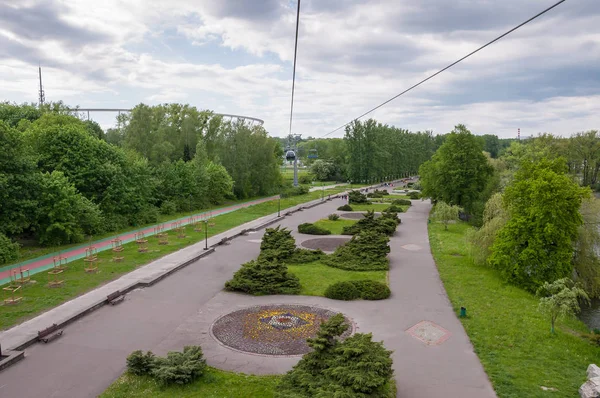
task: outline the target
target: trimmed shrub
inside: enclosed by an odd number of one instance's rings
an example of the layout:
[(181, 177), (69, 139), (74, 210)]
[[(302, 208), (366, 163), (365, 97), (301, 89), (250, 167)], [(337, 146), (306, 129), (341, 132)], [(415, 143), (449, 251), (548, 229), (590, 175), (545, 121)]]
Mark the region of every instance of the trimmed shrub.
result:
[(358, 191), (353, 190), (348, 193), (349, 203), (352, 204), (361, 204), (368, 203), (368, 201), (367, 196)]
[[(294, 275), (288, 272), (286, 265), (275, 259), (269, 258), (267, 256), (246, 263), (235, 273), (233, 278), (225, 283), (225, 289), (232, 291), (238, 291), (255, 295), (284, 294), (298, 294), (300, 291), (300, 283), (298, 278)], [(271, 251), (266, 251), (266, 253), (274, 253)]]
[(326, 257), (323, 261), (326, 265), (336, 268), (359, 271), (382, 270), (389, 270), (389, 263), (386, 256), (390, 252), (390, 248), (388, 244), (389, 238), (383, 234), (372, 231), (362, 231), (357, 235), (353, 236), (351, 240), (344, 244), (338, 247), (334, 253)]
[(145, 354), (140, 350), (136, 350), (129, 355), (126, 360), (127, 367), (127, 371), (133, 374), (138, 375), (148, 375), (154, 369), (156, 356), (150, 351)]
[(385, 284), (377, 281), (371, 280), (358, 280), (352, 282), (359, 291), (360, 293), (360, 297), (365, 300), (380, 300), (389, 298), (391, 294), (389, 287)]
[(332, 299), (349, 301), (350, 300), (354, 300), (360, 298), (361, 294), (359, 290), (352, 281), (341, 281), (328, 286), (324, 293), (325, 297)]
[(401, 205), (408, 205), (410, 206), (412, 204), (410, 200), (406, 199), (396, 199), (391, 202), (392, 205), (400, 206)]
[(409, 192), (407, 195), (409, 198), (414, 200), (419, 199), (421, 198), (421, 194), (420, 192), (412, 191), (413, 192)]
[(0, 233), (0, 264), (4, 264), (18, 259), (19, 253), (19, 247), (20, 247), (18, 243), (14, 242), (4, 234)]
[(282, 197), (287, 197), (303, 195), (308, 193), (309, 191), (309, 187), (305, 185), (299, 185), (296, 187), (288, 187), (281, 193)]
[(315, 225), (311, 223), (303, 223), (298, 226), (298, 232), (306, 234), (317, 235), (328, 235), (332, 232), (328, 230)]
[(373, 342), (371, 334), (358, 333), (344, 340), (338, 338), (349, 328), (341, 314), (337, 314), (321, 325), (320, 330), (316, 338), (307, 340), (308, 344), (313, 350), (307, 354), (295, 365), (293, 369), (283, 376), (275, 391), (275, 398), (298, 398), (331, 397), (333, 392), (340, 397), (362, 397), (391, 398), (395, 396), (392, 380), (393, 373), (391, 351), (386, 350), (381, 342)]
[(384, 210), (383, 211), (383, 212), (398, 213), (402, 213), (403, 211), (403, 210), (400, 206), (392, 204), (392, 205)]
[(331, 221), (336, 221), (341, 217), (337, 214), (333, 213), (328, 215), (328, 219)]
[[(391, 212), (385, 211), (381, 213), (382, 215), (382, 219), (386, 219), (393, 220), (395, 224), (400, 224), (401, 222), (401, 220), (396, 212)], [(383, 220), (380, 221), (383, 222)]]
[[(279, 226), (275, 228), (267, 228), (263, 236), (260, 249), (261, 249), (261, 256), (258, 257), (265, 257), (272, 259), (286, 259), (292, 256), (296, 249), (296, 244), (295, 240), (291, 235), (291, 231), (285, 228), (281, 228)], [(263, 252), (268, 252), (265, 256)]]
[(346, 204), (337, 208), (338, 211), (353, 211), (353, 208), (348, 204)]
[(325, 257), (326, 255), (321, 249), (313, 250), (297, 248), (294, 254), (291, 258), (287, 260), (289, 263), (298, 264), (308, 263), (312, 262), (317, 261)]
[(183, 352), (169, 352), (166, 358), (157, 357), (155, 360), (155, 366), (150, 373), (160, 385), (165, 386), (176, 384), (182, 385), (191, 383), (202, 375), (206, 369), (206, 362), (203, 358), (202, 349), (198, 346), (185, 346)]

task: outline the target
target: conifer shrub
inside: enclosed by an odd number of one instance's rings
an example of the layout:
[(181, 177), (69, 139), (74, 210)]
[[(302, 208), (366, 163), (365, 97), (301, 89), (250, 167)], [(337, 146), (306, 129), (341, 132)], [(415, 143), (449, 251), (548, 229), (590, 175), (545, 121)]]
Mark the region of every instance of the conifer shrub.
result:
[(275, 228), (267, 228), (263, 236), (260, 249), (261, 249), (261, 257), (265, 251), (270, 253), (269, 258), (272, 258), (282, 260), (289, 258), (293, 255), (296, 249), (296, 244), (295, 239), (291, 235), (291, 231), (285, 228), (281, 228), (278, 226)]
[[(244, 264), (234, 275), (232, 279), (226, 282), (225, 289), (232, 291), (237, 291), (255, 295), (284, 294), (299, 294), (300, 290), (300, 283), (298, 278), (293, 274), (288, 272), (287, 266), (279, 260), (265, 256)], [(266, 253), (278, 253), (270, 250)]]
[(324, 293), (325, 297), (332, 299), (349, 301), (350, 300), (354, 300), (360, 298), (361, 294), (359, 290), (352, 281), (341, 281), (328, 286)]
[(336, 221), (341, 217), (337, 214), (333, 213), (328, 215), (328, 219), (331, 221)]
[(361, 204), (368, 203), (368, 201), (367, 196), (358, 191), (353, 190), (348, 193), (349, 203), (352, 204)]
[(382, 214), (382, 217), (376, 219), (374, 211), (367, 211), (362, 219), (352, 225), (344, 227), (342, 230), (342, 235), (355, 235), (363, 231), (372, 231), (387, 235), (393, 235), (397, 226), (397, 221), (390, 220), (391, 216)]
[(138, 375), (149, 375), (153, 368), (154, 368), (155, 356), (150, 350), (145, 354), (140, 350), (136, 350), (129, 355), (126, 360), (127, 367), (127, 371), (133, 374)]
[(326, 257), (323, 261), (326, 265), (336, 268), (359, 271), (385, 270), (389, 270), (389, 262), (386, 256), (390, 252), (389, 239), (386, 235), (373, 231), (363, 231), (358, 234), (353, 236), (351, 240), (338, 247), (334, 253)]
[(403, 211), (402, 207), (401, 207), (397, 205), (392, 204), (392, 205), (384, 210), (384, 212), (398, 213), (402, 213)]
[(204, 372), (207, 366), (200, 346), (185, 346), (183, 352), (169, 352), (166, 357), (157, 357), (154, 362), (154, 367), (151, 372), (151, 376), (162, 386), (167, 386), (173, 384), (177, 384), (181, 385), (188, 384), (199, 378)]
[(291, 258), (287, 260), (289, 263), (296, 264), (300, 264), (309, 263), (320, 260), (326, 256), (326, 255), (321, 249), (313, 250), (297, 248), (294, 254)]
[(317, 336), (313, 339), (308, 339), (308, 344), (313, 350), (305, 355), (292, 370), (283, 376), (275, 392), (275, 398), (344, 397), (364, 397), (387, 398), (395, 397), (395, 386), (392, 379), (393, 374), (391, 352), (385, 349), (382, 342), (373, 342), (371, 334), (358, 333), (343, 340), (339, 338), (349, 327), (341, 314), (337, 314), (322, 324)]
[(391, 202), (391, 204), (396, 206), (407, 205), (411, 206), (411, 201), (407, 199), (396, 199)]
[(410, 199), (414, 200), (422, 198), (421, 197), (421, 193), (419, 192), (413, 191), (406, 194)]

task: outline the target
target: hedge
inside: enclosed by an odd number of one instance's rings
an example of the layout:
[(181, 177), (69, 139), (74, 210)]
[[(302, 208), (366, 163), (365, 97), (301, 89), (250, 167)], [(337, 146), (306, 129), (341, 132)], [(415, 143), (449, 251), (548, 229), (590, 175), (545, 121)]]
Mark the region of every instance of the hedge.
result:
[(318, 235), (327, 235), (331, 234), (331, 231), (315, 225), (311, 223), (303, 223), (298, 226), (298, 232), (305, 234)]
[(325, 292), (325, 297), (338, 300), (347, 300), (345, 301), (361, 298), (365, 300), (380, 300), (389, 298), (391, 294), (389, 287), (385, 284), (377, 281), (369, 280), (358, 280), (354, 281), (346, 281), (334, 283), (327, 288)]
[(353, 208), (348, 204), (346, 204), (337, 208), (338, 211), (353, 211)]

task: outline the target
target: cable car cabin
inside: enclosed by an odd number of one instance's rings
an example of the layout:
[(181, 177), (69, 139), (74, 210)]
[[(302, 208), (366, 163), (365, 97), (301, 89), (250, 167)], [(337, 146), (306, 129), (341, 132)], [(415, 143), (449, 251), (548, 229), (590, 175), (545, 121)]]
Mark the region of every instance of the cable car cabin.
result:
[(286, 153), (286, 159), (287, 161), (291, 161), (295, 160), (296, 156), (294, 152), (295, 151), (289, 150)]
[(308, 158), (309, 159), (318, 159), (318, 154), (316, 149), (312, 149), (309, 151)]

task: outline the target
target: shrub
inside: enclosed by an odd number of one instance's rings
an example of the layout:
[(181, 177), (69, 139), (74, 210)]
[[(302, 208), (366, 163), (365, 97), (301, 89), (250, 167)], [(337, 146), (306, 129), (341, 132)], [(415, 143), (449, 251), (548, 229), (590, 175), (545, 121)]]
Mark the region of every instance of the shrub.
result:
[(383, 234), (372, 231), (362, 231), (357, 235), (353, 236), (352, 239), (343, 245), (338, 247), (332, 255), (326, 257), (323, 261), (326, 265), (336, 268), (359, 271), (376, 270), (389, 270), (389, 263), (386, 257), (390, 250), (388, 243), (390, 239)]
[(309, 187), (305, 185), (299, 185), (296, 187), (289, 187), (285, 189), (282, 193), (282, 197), (287, 197), (303, 195), (308, 193), (309, 191)]
[(383, 193), (379, 192), (373, 192), (371, 193), (366, 194), (367, 198), (383, 198)]
[(349, 301), (350, 300), (354, 300), (360, 298), (361, 295), (360, 292), (352, 281), (341, 281), (328, 286), (324, 293), (325, 297), (332, 299)]
[(365, 195), (358, 191), (353, 190), (348, 193), (349, 203), (351, 204), (355, 204), (368, 203), (368, 199)]
[(349, 328), (341, 314), (337, 314), (321, 325), (320, 330), (316, 338), (307, 340), (308, 344), (313, 350), (304, 356), (293, 369), (283, 376), (275, 391), (275, 398), (293, 398), (331, 397), (335, 391), (335, 396), (344, 397), (364, 397), (391, 398), (395, 396), (391, 378), (393, 374), (392, 366), (391, 351), (386, 350), (382, 343), (372, 341), (372, 335), (359, 333), (342, 341), (339, 337)]
[(275, 259), (286, 259), (292, 256), (296, 248), (296, 244), (295, 240), (291, 235), (291, 231), (285, 228), (281, 228), (279, 226), (275, 228), (267, 228), (263, 236), (260, 249), (261, 249), (261, 256), (263, 256), (264, 252), (268, 251), (270, 255), (269, 257)]
[(298, 178), (298, 182), (301, 184), (311, 184), (314, 180), (314, 176), (311, 174), (305, 174), (307, 175), (303, 175)]
[(157, 357), (155, 361), (155, 366), (150, 373), (163, 387), (171, 384), (188, 384), (200, 377), (204, 372), (206, 368), (206, 362), (203, 358), (202, 349), (198, 346), (185, 346), (183, 352), (169, 352), (166, 358)]
[(410, 182), (406, 184), (406, 187), (410, 188), (413, 187), (414, 183), (412, 182)]
[(409, 198), (414, 200), (419, 199), (421, 198), (421, 194), (420, 192), (412, 191), (413, 192), (409, 192), (407, 195)]
[(336, 221), (340, 218), (338, 214), (333, 213), (328, 215), (328, 219), (331, 221)]
[(174, 201), (166, 200), (161, 204), (160, 209), (160, 213), (164, 215), (169, 215), (173, 214), (177, 212), (177, 205)]
[(10, 238), (0, 232), (0, 264), (8, 263), (17, 259), (19, 255), (19, 244), (15, 242), (12, 242)]
[[(385, 211), (381, 213), (382, 215), (382, 220), (379, 222), (384, 222), (383, 219), (393, 220), (396, 225), (401, 223), (401, 220), (396, 212), (391, 212)], [(395, 226), (394, 229), (395, 231)]]
[(291, 258), (287, 260), (289, 263), (300, 264), (313, 262), (321, 259), (327, 255), (320, 249), (313, 250), (297, 248), (294, 254)]
[(395, 231), (397, 226), (396, 222), (390, 222), (390, 217), (380, 217), (379, 219), (375, 219), (374, 211), (368, 211), (361, 220), (352, 225), (344, 227), (342, 230), (342, 234), (347, 235), (355, 235), (363, 231), (373, 231), (387, 235), (392, 235)]
[(392, 205), (384, 210), (384, 212), (398, 213), (402, 213), (403, 211), (403, 210), (400, 206), (392, 204)]
[[(225, 289), (232, 291), (240, 291), (245, 293), (257, 295), (280, 294), (298, 294), (300, 291), (300, 283), (297, 277), (289, 272), (285, 264), (276, 259), (268, 258), (265, 256), (244, 264), (234, 275), (232, 279), (226, 282)], [(273, 253), (269, 249), (266, 253)]]
[(346, 204), (337, 208), (338, 211), (353, 211), (353, 208), (348, 204)]
[(328, 230), (320, 227), (311, 223), (303, 223), (298, 226), (298, 232), (306, 234), (317, 235), (328, 235), (332, 232)]
[(403, 205), (411, 205), (411, 201), (407, 199), (396, 199), (392, 201), (392, 205), (398, 206)]
[(133, 374), (138, 375), (146, 375), (150, 374), (154, 367), (156, 358), (154, 354), (150, 351), (145, 354), (140, 350), (136, 350), (129, 355), (126, 360), (127, 366), (127, 371)]
[(359, 291), (360, 293), (360, 297), (365, 300), (380, 300), (389, 298), (391, 294), (389, 287), (385, 284), (377, 281), (369, 280), (357, 280), (352, 282)]

